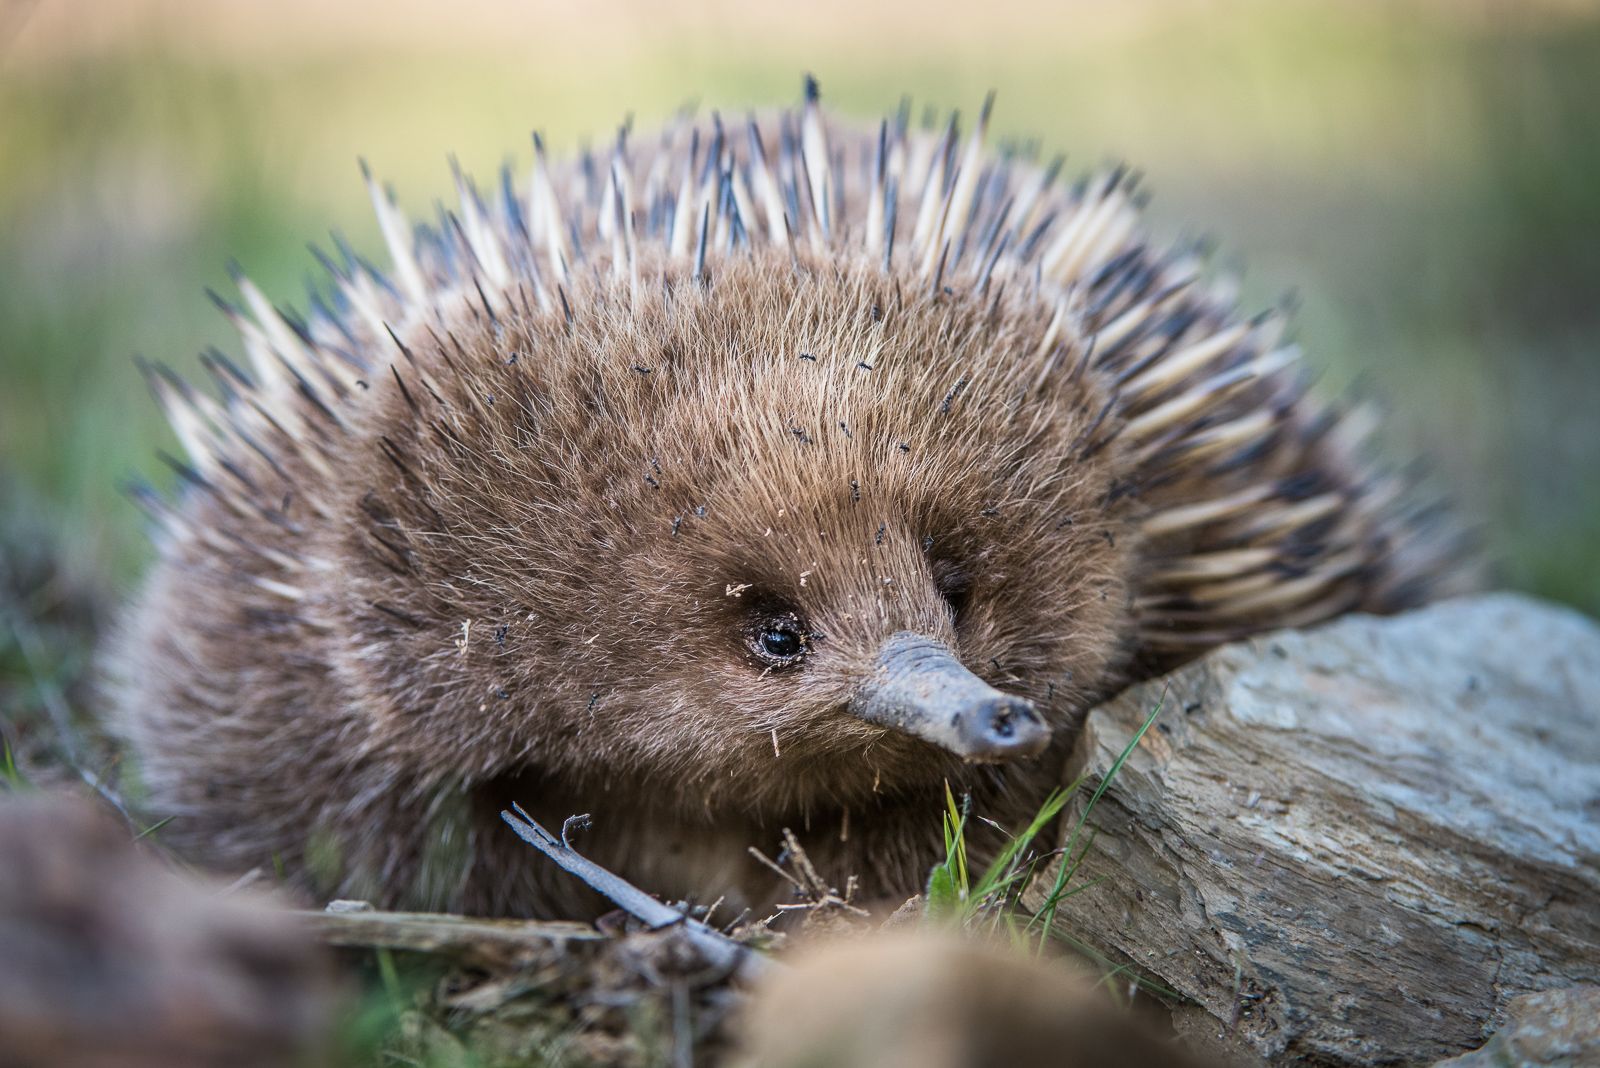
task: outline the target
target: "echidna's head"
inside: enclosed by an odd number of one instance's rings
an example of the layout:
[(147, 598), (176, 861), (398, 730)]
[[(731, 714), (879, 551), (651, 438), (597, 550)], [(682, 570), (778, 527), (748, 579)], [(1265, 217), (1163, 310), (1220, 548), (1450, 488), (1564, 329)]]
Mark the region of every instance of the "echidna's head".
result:
[(435, 360), (425, 335), (409, 343), (433, 381), (402, 371), (409, 399), (389, 381), (381, 483), (359, 493), (358, 535), (344, 548), (366, 562), (352, 596), (362, 684), (396, 710), (384, 725), (392, 743), (477, 775), (528, 769), (598, 788), (642, 785), (686, 804), (787, 812), (923, 787), (960, 774), (963, 764), (1036, 758), (1103, 680), (1128, 617), (1124, 545), (1106, 502), (1114, 494), (1113, 459), (1098, 447), (1099, 390), (1072, 368), (1080, 353), (1063, 341), (1047, 376), (1037, 355), (1050, 315), (983, 296), (910, 296), (877, 271), (795, 270), (787, 261), (754, 257), (710, 280), (636, 298), (584, 294), (591, 314), (570, 324), (514, 320)]

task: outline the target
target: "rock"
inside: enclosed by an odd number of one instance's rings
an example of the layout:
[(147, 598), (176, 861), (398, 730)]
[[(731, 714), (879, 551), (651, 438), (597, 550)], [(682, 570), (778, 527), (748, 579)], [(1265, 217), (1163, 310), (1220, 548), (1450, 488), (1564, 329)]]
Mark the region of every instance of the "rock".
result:
[(301, 922), (266, 898), (245, 891), (224, 896), (209, 882), (179, 876), (133, 842), (131, 832), (82, 800), (65, 796), (0, 794), (0, 1064), (22, 1068), (228, 1068), (312, 1063), (332, 1021), (337, 992), (330, 964)]
[(1063, 961), (1039, 958), (1028, 948), (931, 929), (910, 929), (807, 942), (783, 959), (791, 966), (773, 970), (757, 984), (740, 1020), (741, 1048), (731, 1062), (740, 1068), (984, 1068), (1209, 1068), (1211, 1062), (1192, 1055), (1113, 1000), (1097, 976)]
[(1437, 1064), (1434, 1068), (1579, 1068), (1600, 1064), (1600, 987), (1584, 986), (1525, 995), (1513, 999), (1508, 1008), (1508, 1023), (1481, 1049)]
[[(1573, 612), (1510, 594), (1446, 602), (1395, 618), (1348, 617), (1312, 631), (1276, 633), (1220, 650), (1091, 712), (1075, 761), (1092, 785), (1100, 780), (1154, 707), (1161, 713), (1086, 821), (1096, 837), (1057, 913), (1057, 928), (1182, 995), (1177, 1025), (1196, 1042), (1256, 1061), (1332, 1064), (1427, 1063), (1477, 1047), (1507, 1019), (1511, 1000), (1532, 992), (1600, 980), (1600, 627)], [(1093, 789), (1084, 789), (1063, 824), (1071, 834)]]

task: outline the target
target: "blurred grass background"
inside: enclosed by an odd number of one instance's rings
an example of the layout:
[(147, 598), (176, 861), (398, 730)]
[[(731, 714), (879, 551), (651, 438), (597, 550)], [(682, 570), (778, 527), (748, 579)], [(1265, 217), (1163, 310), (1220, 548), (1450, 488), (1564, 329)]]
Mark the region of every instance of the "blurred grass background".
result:
[(415, 215), (448, 191), (448, 152), (479, 174), (530, 158), (529, 130), (543, 129), (558, 148), (607, 134), (627, 113), (646, 125), (690, 102), (733, 110), (796, 100), (801, 71), (815, 71), (834, 109), (874, 120), (909, 92), (917, 102), (974, 110), (988, 89), (998, 90), (998, 137), (1036, 137), (1077, 171), (1119, 157), (1145, 170), (1158, 232), (1216, 234), (1224, 264), (1243, 264), (1250, 303), (1260, 305), (1293, 288), (1302, 302), (1296, 332), (1333, 389), (1357, 380), (1390, 403), (1390, 443), (1431, 456), (1440, 482), (1482, 526), (1508, 583), (1600, 612), (1600, 9), (1590, 3), (1286, 0), (1010, 2), (608, 3), (243, 0), (0, 0), (0, 473), (6, 510), (90, 573), (126, 587), (148, 555), (138, 516), (117, 487), (134, 473), (167, 482), (153, 450), (173, 446), (129, 359), (134, 352), (187, 367), (204, 344), (238, 350), (201, 288), (229, 289), (224, 264), (236, 257), (276, 300), (303, 305), (303, 281), (316, 271), (304, 244), (338, 227), (365, 251), (380, 248), (354, 162), (364, 154)]

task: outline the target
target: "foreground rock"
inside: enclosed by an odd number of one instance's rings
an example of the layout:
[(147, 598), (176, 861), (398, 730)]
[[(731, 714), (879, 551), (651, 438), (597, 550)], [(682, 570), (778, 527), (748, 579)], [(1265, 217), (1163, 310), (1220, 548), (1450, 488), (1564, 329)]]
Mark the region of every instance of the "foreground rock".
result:
[(742, 1021), (743, 1050), (732, 1062), (739, 1068), (964, 1068), (977, 1065), (1016, 1068), (1210, 1068), (1211, 1062), (1195, 1058), (1117, 1004), (1097, 973), (1041, 958), (1017, 945), (926, 929), (827, 940), (801, 946), (757, 988)]
[(303, 924), (265, 898), (249, 893), (225, 894), (208, 882), (180, 876), (132, 842), (130, 831), (81, 799), (64, 796), (0, 794), (0, 1065), (18, 1068), (249, 1068), (313, 1063), (338, 1003), (332, 970)]
[[(1195, 1041), (1255, 1060), (1341, 1064), (1428, 1063), (1479, 1047), (1505, 1022), (1511, 999), (1530, 992), (1600, 981), (1600, 627), (1574, 613), (1507, 594), (1449, 602), (1393, 619), (1351, 617), (1310, 632), (1276, 634), (1219, 650), (1166, 678), (1135, 689), (1092, 713), (1076, 760), (1097, 783), (1158, 703), (1163, 711), (1086, 821), (1098, 837), (1070, 884), (1083, 889), (1061, 901), (1057, 927), (1184, 996), (1178, 1026)], [(1069, 835), (1083, 810), (1082, 802), (1065, 823)]]

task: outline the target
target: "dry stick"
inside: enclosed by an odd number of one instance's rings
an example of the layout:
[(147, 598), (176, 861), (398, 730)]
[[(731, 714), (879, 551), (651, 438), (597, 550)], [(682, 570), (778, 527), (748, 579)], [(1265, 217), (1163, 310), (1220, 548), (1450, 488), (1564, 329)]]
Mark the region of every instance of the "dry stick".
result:
[(726, 970), (738, 980), (753, 980), (771, 969), (772, 962), (709, 926), (662, 902), (574, 850), (561, 839), (551, 834), (518, 805), (513, 803), (512, 811), (501, 811), (502, 818), (518, 836), (617, 906), (653, 929), (678, 926), (709, 964)]

